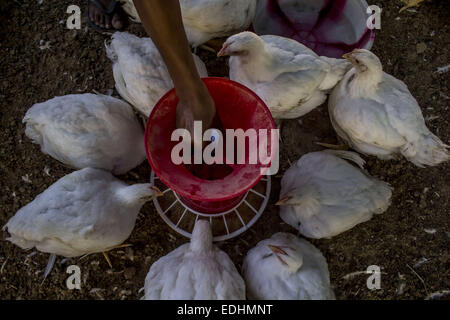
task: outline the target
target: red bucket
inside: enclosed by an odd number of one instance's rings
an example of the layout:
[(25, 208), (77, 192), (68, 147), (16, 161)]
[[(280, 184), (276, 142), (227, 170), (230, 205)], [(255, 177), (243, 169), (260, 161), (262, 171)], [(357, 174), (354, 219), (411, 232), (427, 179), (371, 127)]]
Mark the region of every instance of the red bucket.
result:
[[(248, 190), (258, 183), (262, 176), (261, 172), (270, 166), (260, 163), (250, 164), (246, 160), (244, 164), (231, 164), (232, 172), (220, 179), (212, 180), (205, 180), (193, 175), (184, 164), (175, 165), (171, 158), (172, 148), (180, 142), (171, 140), (172, 133), (176, 128), (175, 123), (178, 100), (174, 88), (161, 98), (153, 109), (147, 122), (145, 137), (146, 154), (150, 165), (157, 176), (164, 184), (178, 194), (180, 200), (190, 208), (201, 213), (213, 214), (229, 210), (238, 204)], [(275, 128), (275, 124), (270, 112), (263, 101), (252, 91), (239, 83), (223, 78), (202, 78), (215, 103), (218, 117), (224, 129), (241, 129), (246, 130), (252, 128), (258, 132), (259, 129), (267, 129), (268, 137)], [(269, 138), (267, 142), (267, 147), (270, 151), (273, 141)]]

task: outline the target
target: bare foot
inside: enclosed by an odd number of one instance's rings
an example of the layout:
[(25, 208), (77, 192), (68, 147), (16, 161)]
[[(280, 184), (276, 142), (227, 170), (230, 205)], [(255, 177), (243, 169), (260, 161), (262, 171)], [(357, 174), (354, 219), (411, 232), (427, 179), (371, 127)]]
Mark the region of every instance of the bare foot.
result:
[[(92, 22), (101, 27), (108, 29), (113, 28), (119, 30), (124, 27), (124, 17), (116, 10), (111, 17), (101, 11), (95, 4), (91, 2), (89, 8), (89, 15)], [(98, 0), (106, 9), (109, 8), (110, 4), (112, 0)]]

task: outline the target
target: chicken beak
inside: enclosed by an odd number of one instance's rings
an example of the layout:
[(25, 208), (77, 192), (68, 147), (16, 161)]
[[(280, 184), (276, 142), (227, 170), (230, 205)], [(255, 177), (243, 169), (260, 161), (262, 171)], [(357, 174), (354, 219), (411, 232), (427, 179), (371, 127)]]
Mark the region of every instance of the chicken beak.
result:
[(273, 245), (268, 245), (269, 249), (275, 254), (287, 255), (287, 253), (280, 247)]
[(228, 55), (226, 52), (226, 48), (227, 49), (229, 45), (224, 43), (220, 51), (218, 52), (217, 57), (220, 57)]
[(287, 201), (289, 201), (291, 198), (291, 196), (287, 196), (281, 199), (277, 202), (274, 204), (277, 206), (285, 205)]
[(163, 195), (163, 194), (156, 186), (152, 186), (149, 188), (155, 191), (155, 195), (153, 196), (158, 197)]
[(347, 60), (351, 62), (352, 63), (356, 62), (355, 61), (355, 59), (354, 54), (358, 53), (358, 49), (356, 49), (351, 52), (349, 52), (343, 55), (342, 57)]

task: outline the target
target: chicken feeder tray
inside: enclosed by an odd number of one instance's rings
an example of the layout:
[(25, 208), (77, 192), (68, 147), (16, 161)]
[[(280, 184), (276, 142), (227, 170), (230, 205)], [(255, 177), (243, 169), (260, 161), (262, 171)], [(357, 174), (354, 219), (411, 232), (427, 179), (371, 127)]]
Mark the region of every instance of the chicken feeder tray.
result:
[[(161, 189), (164, 198), (167, 199), (167, 193), (171, 193), (175, 199), (166, 209), (162, 208), (160, 198), (154, 198), (153, 201), (158, 213), (169, 226), (180, 234), (189, 238), (191, 237), (191, 232), (185, 228), (181, 227), (180, 225), (184, 218), (190, 215), (195, 217), (189, 221), (196, 222), (200, 216), (205, 219), (209, 219), (210, 223), (213, 224), (213, 219), (218, 219), (222, 220), (225, 227), (224, 232), (214, 234), (214, 241), (223, 241), (235, 237), (249, 229), (259, 218), (262, 214), (266, 206), (270, 196), (271, 184), (270, 176), (266, 176), (260, 180), (259, 185), (265, 189), (265, 193), (261, 194), (253, 188), (246, 192), (244, 197), (232, 208), (226, 211), (220, 212), (215, 214), (211, 214), (199, 212), (191, 208), (181, 200), (177, 193), (167, 187)], [(250, 209), (255, 214), (247, 223), (243, 218), (240, 212), (242, 207)], [(177, 207), (182, 208), (182, 213), (176, 222), (169, 216), (168, 211)], [(252, 194), (263, 199), (262, 203), (256, 208), (249, 202), (249, 198)], [(232, 224), (236, 218), (239, 219), (240, 227), (233, 231), (230, 230), (229, 224)], [(151, 183), (158, 185), (158, 178), (152, 170), (151, 177)]]
[[(190, 238), (195, 223), (200, 217), (210, 221), (215, 242), (235, 237), (250, 228), (262, 214), (270, 197), (271, 183), (270, 176), (265, 174), (270, 164), (264, 164), (259, 160), (253, 164), (249, 163), (249, 142), (245, 146), (245, 160), (243, 164), (213, 165), (205, 167), (206, 171), (221, 173), (218, 177), (205, 177), (197, 174), (192, 166), (174, 163), (171, 157), (173, 148), (180, 141), (171, 141), (172, 133), (175, 129), (176, 110), (178, 99), (173, 88), (161, 98), (153, 109), (147, 122), (145, 137), (145, 145), (148, 160), (152, 169), (151, 182), (163, 191), (163, 196), (154, 199), (154, 204), (159, 214), (168, 225), (180, 234)], [(267, 154), (273, 157), (271, 150), (276, 150), (277, 139), (271, 139), (271, 130), (275, 130), (275, 124), (269, 110), (261, 99), (248, 88), (226, 78), (202, 78), (216, 105), (217, 116), (223, 129), (241, 129), (245, 132), (249, 129), (255, 129), (257, 133), (261, 129), (267, 129)], [(222, 168), (226, 168), (226, 174), (221, 175)], [(258, 142), (262, 139), (258, 135)], [(199, 165), (202, 172), (204, 168)]]

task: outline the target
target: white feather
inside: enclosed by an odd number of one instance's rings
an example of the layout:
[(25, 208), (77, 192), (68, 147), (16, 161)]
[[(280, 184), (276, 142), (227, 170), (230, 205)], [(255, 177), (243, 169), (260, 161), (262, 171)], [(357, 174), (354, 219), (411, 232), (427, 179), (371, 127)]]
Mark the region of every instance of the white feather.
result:
[(303, 156), (289, 169), (285, 173), (281, 182), (280, 198), (291, 197), (288, 202), (280, 207), (280, 216), (285, 222), (298, 229), (303, 235), (313, 238), (330, 238), (350, 229), (360, 223), (367, 221), (375, 214), (384, 212), (389, 206), (392, 192), (389, 185), (372, 177), (367, 173), (350, 164), (341, 158), (348, 159), (362, 167), (364, 162), (356, 153), (345, 151), (326, 151), (308, 153)]
[(8, 240), (25, 250), (35, 247), (40, 251), (70, 257), (80, 256), (86, 254), (106, 251), (120, 244), (128, 238), (134, 227), (137, 216), (143, 204), (152, 198), (155, 192), (149, 184), (138, 184), (129, 186), (119, 180), (106, 171), (97, 169), (87, 168), (74, 172), (61, 178), (28, 204), (20, 209), (8, 222), (3, 229), (9, 232), (10, 236)]
[[(255, 14), (257, 0), (180, 0), (180, 4), (183, 22), (189, 43), (193, 46), (196, 47), (214, 38), (227, 36), (247, 29), (250, 25)], [(140, 22), (140, 19), (132, 1), (133, 0), (121, 0), (124, 9), (130, 16), (133, 21)]]
[[(270, 238), (259, 242), (255, 247), (250, 250), (244, 260), (243, 267), (243, 274), (247, 288), (247, 295), (249, 299), (266, 300), (331, 300), (336, 298), (331, 287), (327, 263), (320, 251), (307, 241), (299, 238), (289, 233), (280, 233), (275, 234)], [(287, 255), (282, 254), (280, 255), (272, 251), (269, 246), (275, 246), (283, 250)]]
[(227, 39), (224, 45), (225, 50), (230, 56), (230, 79), (242, 83), (251, 89), (261, 97), (267, 105), (275, 119), (297, 118), (309, 112), (326, 101), (328, 93), (344, 75), (350, 64), (345, 60), (320, 57), (311, 50), (297, 41), (279, 36), (265, 35), (260, 37), (253, 33), (243, 32)]
[[(111, 43), (106, 46), (107, 54), (113, 63), (113, 74), (116, 84), (116, 88), (120, 95), (146, 117), (148, 117), (154, 106), (163, 95), (174, 86), (166, 66), (158, 50), (150, 38), (141, 38), (125, 32), (117, 32), (113, 34)], [(205, 66), (198, 56), (193, 55), (194, 61), (201, 77), (206, 77), (208, 74)]]
[(130, 106), (126, 103), (118, 99), (104, 95), (86, 94), (78, 94), (56, 97), (43, 103), (34, 104), (27, 112), (23, 120), (26, 125), (25, 134), (36, 143), (41, 145), (41, 151), (74, 168), (94, 167), (111, 171), (116, 174), (123, 174), (140, 164), (145, 158), (144, 137), (143, 130)]
[(403, 82), (382, 71), (381, 61), (370, 51), (360, 49), (352, 53), (358, 61), (359, 65), (347, 72), (343, 79), (334, 89), (329, 100), (329, 112), (332, 123), (339, 136), (354, 149), (362, 153), (376, 156), (381, 159), (390, 159), (402, 155), (417, 166), (433, 166), (450, 159), (449, 146), (444, 143), (427, 128), (420, 107)]
[(211, 228), (207, 220), (198, 220), (194, 228), (191, 242), (183, 245), (161, 258), (152, 265), (146, 277), (145, 284), (145, 294), (144, 299), (151, 300), (214, 300), (245, 299), (245, 286), (244, 282), (227, 254), (212, 244)]

